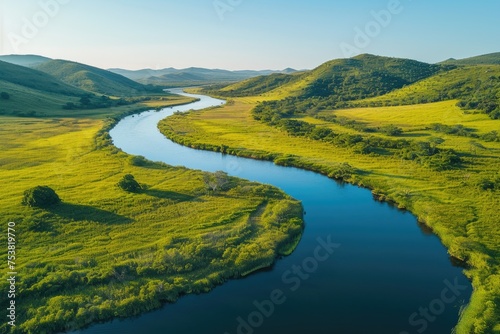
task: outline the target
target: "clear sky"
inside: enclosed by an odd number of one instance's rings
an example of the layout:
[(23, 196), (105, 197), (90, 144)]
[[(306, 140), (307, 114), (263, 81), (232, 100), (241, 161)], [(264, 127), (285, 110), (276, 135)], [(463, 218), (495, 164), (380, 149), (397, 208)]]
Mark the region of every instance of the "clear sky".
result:
[(415, 59), (428, 62), (437, 62), (451, 57), (460, 58), (500, 51), (500, 0), (466, 0), (282, 0), (0, 0), (0, 54), (36, 54), (77, 61), (104, 68), (118, 67), (130, 69), (175, 67), (182, 68), (194, 66), (211, 68), (238, 69), (282, 69), (288, 67), (299, 69), (313, 68), (330, 59), (349, 57), (357, 53), (366, 53)]

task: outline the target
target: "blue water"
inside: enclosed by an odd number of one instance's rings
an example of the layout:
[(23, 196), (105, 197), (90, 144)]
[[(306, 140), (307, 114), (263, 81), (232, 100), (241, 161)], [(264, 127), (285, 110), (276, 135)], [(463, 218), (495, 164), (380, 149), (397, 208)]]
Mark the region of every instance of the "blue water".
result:
[(277, 166), (269, 162), (258, 161), (191, 149), (175, 144), (159, 133), (156, 123), (176, 111), (196, 110), (223, 103), (223, 101), (204, 96), (187, 94), (200, 99), (199, 103), (147, 112), (125, 118), (110, 133), (116, 146), (130, 154), (142, 155), (151, 160), (207, 171), (223, 170), (235, 176), (276, 186), (304, 203), (306, 225), (303, 237), (293, 255), (279, 260), (274, 267), (242, 279), (230, 281), (206, 294), (185, 296), (176, 303), (134, 318), (95, 325), (85, 330), (74, 332), (87, 334), (108, 333), (218, 333), (272, 334), (283, 333), (340, 333), (344, 334), (389, 333), (399, 334), (428, 333), (450, 333), (458, 321), (460, 309), (469, 301), (472, 287), (459, 268), (452, 265), (445, 249), (436, 236), (420, 228), (414, 216), (373, 199), (370, 191), (350, 185), (344, 185), (312, 172)]

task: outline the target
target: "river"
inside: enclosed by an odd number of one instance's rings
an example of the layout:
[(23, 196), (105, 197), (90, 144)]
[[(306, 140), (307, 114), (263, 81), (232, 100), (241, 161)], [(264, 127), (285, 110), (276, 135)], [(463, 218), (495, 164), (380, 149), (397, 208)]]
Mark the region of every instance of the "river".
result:
[(339, 183), (319, 174), (294, 168), (281, 167), (268, 162), (235, 157), (183, 147), (168, 140), (157, 129), (157, 122), (177, 111), (197, 110), (224, 103), (223, 101), (200, 95), (183, 94), (201, 99), (191, 104), (146, 112), (124, 118), (110, 132), (115, 146), (130, 154), (144, 156), (150, 160), (207, 171), (224, 170), (231, 175), (276, 186), (302, 202), (306, 213), (305, 219), (306, 225), (302, 240), (292, 255), (279, 260), (273, 268), (256, 273), (242, 279), (232, 280), (206, 294), (184, 296), (177, 303), (166, 305), (161, 309), (137, 317), (100, 324), (73, 333), (92, 334), (113, 333), (184, 334), (191, 333), (224, 334), (242, 333), (249, 334), (309, 333), (376, 334), (450, 333), (458, 321), (460, 309), (466, 305), (471, 295), (471, 285), (460, 268), (453, 265), (439, 239), (419, 224), (412, 214), (399, 210), (388, 204), (375, 201), (369, 190)]

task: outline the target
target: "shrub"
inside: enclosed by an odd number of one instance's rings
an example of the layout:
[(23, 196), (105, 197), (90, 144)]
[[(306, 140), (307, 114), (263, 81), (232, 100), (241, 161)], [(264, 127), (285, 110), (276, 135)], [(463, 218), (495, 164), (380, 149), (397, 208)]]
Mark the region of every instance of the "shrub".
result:
[(402, 129), (391, 124), (383, 127), (380, 130), (385, 134), (391, 136), (398, 136), (402, 134), (403, 132), (403, 130)]
[(24, 196), (21, 204), (31, 207), (35, 207), (44, 208), (60, 203), (61, 201), (59, 197), (53, 189), (47, 186), (39, 186), (29, 189), (24, 192)]
[(0, 94), (0, 98), (5, 99), (3, 100), (7, 100), (10, 99), (10, 95), (6, 92), (1, 92)]
[(486, 178), (482, 178), (478, 183), (478, 187), (483, 190), (494, 190), (495, 188), (495, 183), (492, 181)]
[(117, 185), (123, 190), (129, 192), (137, 193), (141, 191), (142, 189), (141, 185), (135, 180), (134, 176), (130, 174), (126, 174), (118, 183)]
[(131, 165), (140, 167), (142, 166), (146, 166), (148, 162), (144, 156), (133, 156), (129, 158), (129, 162)]

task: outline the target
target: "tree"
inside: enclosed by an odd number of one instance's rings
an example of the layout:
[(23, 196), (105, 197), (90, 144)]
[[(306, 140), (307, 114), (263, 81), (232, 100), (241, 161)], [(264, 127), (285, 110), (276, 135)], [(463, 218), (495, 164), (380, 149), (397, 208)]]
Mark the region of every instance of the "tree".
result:
[(125, 191), (130, 192), (137, 193), (141, 191), (142, 189), (141, 185), (135, 180), (134, 176), (130, 174), (126, 174), (118, 183), (118, 187), (119, 187)]
[(224, 190), (226, 189), (229, 182), (229, 179), (228, 174), (222, 171), (218, 171), (214, 173), (205, 173), (203, 177), (203, 180), (208, 190), (210, 190), (215, 193), (219, 190)]
[(134, 166), (140, 166), (138, 167), (145, 166), (149, 163), (148, 162), (147, 159), (143, 156), (133, 156), (129, 158), (129, 163)]
[(217, 184), (217, 188), (221, 190), (226, 190), (227, 186), (229, 182), (229, 178), (227, 173), (222, 171), (217, 171), (214, 176), (215, 176), (216, 184)]
[(35, 207), (44, 208), (60, 203), (61, 201), (59, 197), (55, 191), (51, 188), (47, 186), (38, 186), (33, 188), (26, 190), (23, 197), (22, 204), (31, 207)]
[(10, 95), (6, 92), (1, 92), (0, 94), (0, 98), (5, 99), (3, 100), (7, 100), (10, 99)]

